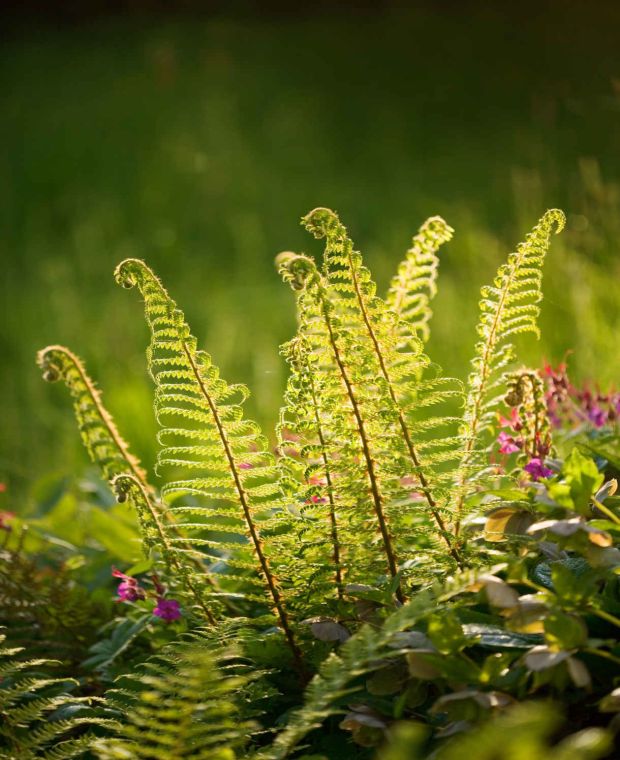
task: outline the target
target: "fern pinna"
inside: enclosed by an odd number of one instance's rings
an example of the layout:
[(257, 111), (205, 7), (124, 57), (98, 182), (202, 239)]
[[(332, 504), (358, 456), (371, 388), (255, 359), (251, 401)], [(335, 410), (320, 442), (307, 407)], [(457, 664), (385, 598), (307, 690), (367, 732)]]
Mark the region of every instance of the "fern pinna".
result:
[(508, 258), (507, 262), (500, 267), (492, 284), (481, 289), (480, 317), (477, 329), (480, 340), (476, 345), (463, 417), (463, 455), (461, 460), (454, 514), (454, 532), (458, 536), (469, 486), (484, 473), (487, 451), (483, 444), (484, 433), (491, 425), (504, 392), (504, 372), (514, 360), (514, 348), (509, 339), (512, 335), (528, 332), (540, 335), (537, 323), (542, 295), (543, 265), (553, 231), (560, 233), (565, 225), (565, 215), (561, 210), (551, 209), (546, 212), (526, 238)]
[(221, 378), (208, 353), (199, 350), (183, 315), (152, 271), (141, 260), (129, 259), (119, 265), (115, 273), (116, 280), (125, 287), (137, 286), (144, 299), (146, 316), (151, 332), (151, 342), (147, 351), (148, 367), (155, 384), (155, 411), (160, 428), (158, 466), (173, 469), (176, 477), (161, 488), (162, 498), (169, 501), (182, 494), (203, 500), (202, 504), (173, 505), (171, 511), (191, 518), (192, 522), (183, 522), (183, 530), (198, 534), (189, 538), (170, 538), (175, 553), (194, 552), (199, 546), (201, 555), (213, 562), (225, 559), (229, 571), (225, 580), (235, 593), (244, 587), (247, 600), (263, 603), (268, 600), (275, 612), (298, 667), (302, 668), (301, 657), (272, 559), (267, 557), (262, 534), (266, 532), (273, 534), (282, 528), (283, 513), (275, 461), (256, 423), (243, 417), (242, 404), (248, 394), (246, 386), (228, 384)]

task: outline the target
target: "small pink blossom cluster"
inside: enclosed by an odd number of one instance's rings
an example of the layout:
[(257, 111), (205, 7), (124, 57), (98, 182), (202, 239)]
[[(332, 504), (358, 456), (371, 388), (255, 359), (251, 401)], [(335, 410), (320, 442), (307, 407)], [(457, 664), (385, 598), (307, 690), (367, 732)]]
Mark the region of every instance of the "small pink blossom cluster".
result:
[(549, 420), (555, 428), (566, 427), (572, 427), (584, 423), (599, 428), (615, 423), (620, 416), (620, 393), (612, 391), (603, 394), (599, 389), (593, 390), (586, 385), (579, 388), (572, 384), (568, 377), (566, 363), (561, 363), (557, 368), (553, 368), (550, 364), (546, 364), (540, 373), (546, 384), (545, 396)]
[[(178, 620), (181, 616), (180, 603), (173, 599), (169, 599), (165, 598), (166, 590), (155, 574), (150, 578), (154, 588), (154, 593), (149, 591), (148, 596), (155, 596), (157, 603), (153, 610), (154, 615), (167, 622), (172, 622)], [(113, 566), (112, 571), (112, 576), (121, 580), (117, 589), (117, 593), (118, 597), (117, 602), (133, 602), (147, 598), (147, 592), (140, 584), (136, 578), (126, 575)]]
[(544, 461), (550, 450), (550, 442), (548, 438), (544, 438), (537, 432), (533, 441), (525, 441), (526, 426), (517, 407), (512, 407), (508, 418), (500, 415), (499, 422), (502, 429), (497, 438), (499, 445), (499, 452), (506, 455), (521, 452), (528, 455), (528, 460), (523, 468), (534, 481), (552, 476), (554, 471), (545, 466)]

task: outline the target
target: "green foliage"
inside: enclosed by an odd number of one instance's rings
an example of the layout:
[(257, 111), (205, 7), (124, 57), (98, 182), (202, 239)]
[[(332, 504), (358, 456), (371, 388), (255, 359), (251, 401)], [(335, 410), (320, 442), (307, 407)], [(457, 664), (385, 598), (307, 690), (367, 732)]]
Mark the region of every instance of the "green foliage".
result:
[(242, 755), (236, 751), (241, 750), (253, 728), (252, 724), (239, 718), (234, 698), (247, 683), (243, 676), (219, 671), (213, 657), (204, 647), (184, 648), (173, 662), (151, 662), (144, 674), (132, 677), (117, 694), (111, 692), (108, 697), (110, 704), (118, 706), (119, 715), (127, 714), (117, 737), (99, 740), (94, 746), (97, 756), (103, 760), (123, 760), (127, 758), (172, 759), (232, 760)]
[[(510, 739), (500, 748), (507, 760), (520, 757), (515, 733), (530, 730), (529, 754), (548, 750), (551, 756), (602, 757), (609, 748), (618, 708), (620, 600), (618, 580), (620, 520), (614, 480), (605, 478), (606, 461), (587, 456), (588, 436), (562, 460), (547, 456), (553, 448), (543, 380), (533, 371), (515, 366), (511, 335), (537, 331), (542, 269), (552, 230), (564, 222), (561, 212), (549, 211), (482, 292), (478, 345), (467, 392), (432, 364), (424, 349), (437, 270), (437, 247), (452, 235), (444, 221), (431, 219), (421, 229), (385, 300), (379, 297), (370, 274), (335, 212), (319, 207), (302, 219), (307, 230), (326, 243), (320, 267), (310, 256), (287, 252), (278, 257), (279, 272), (296, 294), (298, 331), (281, 350), (290, 368), (275, 457), (258, 425), (243, 415), (248, 388), (225, 382), (157, 277), (141, 260), (129, 259), (117, 266), (117, 282), (140, 290), (151, 335), (146, 360), (154, 383), (162, 499), (133, 463), (81, 364), (64, 349), (51, 348), (39, 356), (45, 373), (64, 377), (75, 399), (78, 422), (89, 452), (121, 503), (129, 503), (136, 513), (145, 560), (122, 576), (128, 619), (106, 627), (83, 664), (110, 678), (112, 662), (123, 677), (105, 700), (120, 722), (117, 735), (98, 740), (100, 757), (261, 757), (280, 760), (303, 751), (302, 742), (319, 755), (370, 758), (375, 751), (450, 758), (464, 752), (492, 758), (503, 730)], [(521, 436), (515, 459), (501, 463), (489, 459), (488, 434), (501, 397), (514, 409)], [(156, 634), (138, 575), (151, 571), (158, 603), (182, 601), (183, 621)], [(562, 700), (574, 735), (565, 737), (552, 712), (530, 711), (530, 700)], [(151, 636), (155, 658), (127, 663), (123, 653), (143, 636)], [(226, 649), (234, 638), (236, 663), (229, 668)], [(463, 418), (453, 416), (454, 401), (464, 401)]]
[(83, 726), (104, 725), (113, 725), (111, 721), (96, 718), (87, 710), (90, 700), (69, 695), (65, 689), (76, 686), (68, 679), (41, 676), (41, 669), (54, 664), (49, 660), (17, 660), (23, 649), (1, 646), (6, 639), (3, 634), (0, 638), (0, 751), (6, 760), (29, 760), (35, 757), (56, 760), (81, 756), (92, 744), (93, 736), (83, 731)]

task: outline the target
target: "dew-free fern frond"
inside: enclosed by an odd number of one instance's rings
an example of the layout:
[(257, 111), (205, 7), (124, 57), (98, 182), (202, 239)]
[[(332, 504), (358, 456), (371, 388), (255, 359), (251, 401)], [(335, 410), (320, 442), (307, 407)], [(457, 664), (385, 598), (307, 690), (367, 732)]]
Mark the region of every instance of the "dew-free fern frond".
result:
[(115, 275), (117, 282), (129, 288), (136, 285), (144, 299), (146, 319), (151, 331), (151, 341), (147, 351), (148, 368), (155, 384), (155, 413), (160, 426), (158, 467), (174, 475), (161, 489), (162, 497), (169, 502), (180, 496), (197, 498), (200, 503), (172, 505), (172, 511), (190, 518), (192, 522), (183, 522), (183, 530), (192, 532), (191, 538), (173, 538), (170, 543), (176, 551), (197, 554), (215, 562), (225, 559), (230, 570), (225, 581), (246, 589), (247, 599), (272, 605), (297, 665), (301, 669), (301, 657), (272, 559), (268, 556), (263, 536), (280, 531), (287, 516), (281, 503), (277, 467), (257, 424), (244, 418), (242, 405), (248, 394), (246, 386), (228, 384), (221, 378), (208, 353), (199, 350), (183, 315), (152, 271), (141, 260), (127, 259), (118, 266)]
[(477, 474), (484, 471), (485, 450), (481, 439), (492, 421), (503, 393), (503, 373), (514, 359), (514, 349), (510, 340), (513, 335), (529, 332), (539, 336), (538, 321), (542, 296), (543, 263), (549, 247), (552, 232), (560, 233), (565, 225), (565, 215), (561, 210), (551, 209), (546, 212), (526, 238), (508, 258), (507, 262), (500, 267), (492, 284), (481, 288), (480, 315), (477, 331), (480, 339), (476, 345), (463, 418), (463, 450), (455, 511), (455, 531), (458, 535), (466, 491), (465, 485)]
[[(56, 663), (44, 659), (22, 660), (23, 649), (5, 647), (5, 635), (0, 633), (0, 756), (9, 760), (32, 760), (39, 758), (58, 760), (82, 756), (91, 746), (94, 735), (85, 732), (86, 727), (97, 725), (112, 728), (116, 725), (114, 721), (98, 718), (87, 710), (92, 701), (86, 698), (72, 697), (65, 690), (78, 684), (71, 679), (49, 677), (43, 671)], [(74, 717), (56, 719), (53, 714), (70, 707), (74, 708)], [(82, 706), (82, 714), (76, 715), (75, 711)]]
[[(231, 760), (245, 755), (241, 752), (254, 726), (250, 723), (239, 719), (235, 696), (245, 683), (244, 677), (220, 672), (212, 654), (202, 646), (190, 648), (185, 647), (175, 659), (175, 664), (151, 662), (143, 675), (133, 677), (133, 694), (124, 688), (119, 706), (127, 717), (117, 737), (97, 741), (94, 746), (100, 760), (114, 760), (124, 758), (147, 758), (151, 760)], [(109, 698), (112, 705), (115, 701), (113, 691)], [(129, 696), (129, 705), (125, 704)]]

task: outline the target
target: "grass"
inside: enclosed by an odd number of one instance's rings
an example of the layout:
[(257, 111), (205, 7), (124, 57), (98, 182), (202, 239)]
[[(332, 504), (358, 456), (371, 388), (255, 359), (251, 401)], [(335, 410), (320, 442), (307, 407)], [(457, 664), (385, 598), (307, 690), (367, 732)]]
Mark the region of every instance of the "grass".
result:
[(52, 341), (65, 343), (83, 357), (104, 391), (107, 403), (147, 464), (153, 460), (150, 388), (143, 361), (146, 332), (136, 300), (113, 285), (112, 268), (124, 256), (145, 257), (183, 305), (193, 328), (230, 380), (247, 382), (254, 391), (250, 409), (267, 426), (273, 425), (286, 375), (276, 347), (294, 331), (293, 299), (276, 275), (272, 259), (281, 249), (319, 251), (298, 225), (299, 217), (317, 204), (337, 208), (382, 286), (386, 285), (418, 224), (438, 212), (456, 228), (455, 240), (444, 250), (430, 352), (448, 371), (464, 377), (473, 346), (478, 288), (547, 207), (560, 206), (568, 212), (568, 230), (554, 242), (546, 273), (542, 344), (527, 346), (528, 360), (559, 359), (571, 348), (576, 375), (612, 381), (620, 371), (617, 337), (620, 270), (617, 254), (620, 226), (620, 64), (615, 37), (620, 10), (573, 3), (559, 14), (553, 6), (520, 10), (520, 17), (474, 4), (425, 6), (418, 12), (254, 18), (99, 20), (75, 26), (12, 28), (0, 59), (0, 207), (1, 301), (5, 312), (0, 329), (0, 419), (0, 478), (21, 494), (31, 481), (49, 471), (69, 472), (83, 459), (63, 389), (43, 385), (33, 360), (35, 350)]

